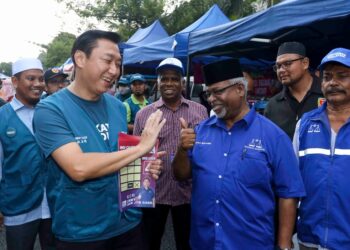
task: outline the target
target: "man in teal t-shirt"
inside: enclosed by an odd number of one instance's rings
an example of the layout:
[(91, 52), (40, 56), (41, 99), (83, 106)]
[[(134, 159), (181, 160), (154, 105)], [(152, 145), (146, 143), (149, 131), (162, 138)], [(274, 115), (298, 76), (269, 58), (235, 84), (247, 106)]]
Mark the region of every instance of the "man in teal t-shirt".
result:
[[(77, 38), (73, 46), (71, 54), (75, 70), (75, 79), (68, 87), (41, 101), (35, 111), (33, 122), (37, 141), (43, 151), (48, 163), (48, 179), (47, 190), (49, 207), (52, 214), (52, 229), (57, 239), (56, 243), (57, 249), (83, 249), (98, 250), (117, 249), (140, 250), (144, 249), (143, 238), (140, 221), (141, 214), (139, 209), (129, 209), (123, 213), (119, 211), (118, 191), (119, 191), (117, 174), (120, 169), (149, 152), (154, 146), (160, 130), (166, 121), (161, 119), (162, 114), (160, 110), (151, 115), (138, 145), (121, 151), (117, 151), (118, 132), (126, 132), (127, 127), (125, 106), (119, 101), (106, 93), (120, 74), (121, 62), (121, 57), (117, 44), (119, 40), (119, 34), (98, 30), (90, 30), (85, 32)], [(161, 169), (161, 160), (151, 161), (150, 171), (153, 178), (157, 179)]]

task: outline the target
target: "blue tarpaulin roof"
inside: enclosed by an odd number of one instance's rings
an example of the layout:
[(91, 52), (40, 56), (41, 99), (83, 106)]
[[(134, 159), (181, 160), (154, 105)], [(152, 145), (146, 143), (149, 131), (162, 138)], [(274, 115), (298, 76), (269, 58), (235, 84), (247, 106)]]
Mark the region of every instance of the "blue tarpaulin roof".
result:
[(226, 23), (230, 21), (216, 4), (215, 4), (200, 18), (195, 22), (186, 28), (179, 32), (167, 38), (154, 42), (150, 44), (138, 47), (125, 49), (124, 52), (123, 64), (126, 65), (131, 64), (148, 62), (153, 61), (159, 61), (169, 57), (185, 58), (187, 57), (188, 39), (190, 33), (194, 31), (216, 26), (220, 24)]
[(126, 49), (124, 48), (129, 48), (133, 47), (146, 45), (158, 40), (168, 37), (169, 37), (168, 33), (166, 31), (163, 27), (159, 20), (156, 20), (149, 26), (145, 28), (141, 28), (136, 31), (128, 40), (127, 42), (120, 44), (120, 47)]
[(189, 46), (189, 52), (190, 56), (207, 54), (220, 55), (245, 56), (252, 58), (257, 58), (269, 60), (274, 60), (275, 58), (278, 45), (286, 41), (299, 41), (305, 44), (308, 56), (319, 62), (324, 55), (334, 47), (350, 47), (350, 0), (287, 0), (265, 10), (239, 20), (207, 29), (190, 33)]

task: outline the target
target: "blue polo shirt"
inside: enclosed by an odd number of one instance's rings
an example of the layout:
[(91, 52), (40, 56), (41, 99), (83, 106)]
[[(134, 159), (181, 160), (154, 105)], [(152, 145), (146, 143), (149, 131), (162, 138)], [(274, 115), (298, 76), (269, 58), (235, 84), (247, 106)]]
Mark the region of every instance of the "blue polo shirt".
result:
[(274, 249), (274, 229), (275, 195), (284, 198), (303, 197), (305, 193), (297, 161), (290, 139), (280, 128), (264, 117), (258, 114), (252, 109), (243, 119), (235, 123), (232, 128), (227, 129), (224, 121), (213, 116), (196, 127), (196, 140), (195, 145), (189, 155), (191, 160), (193, 184), (192, 190), (191, 245), (192, 249), (228, 249), (232, 250), (239, 249), (251, 250)]

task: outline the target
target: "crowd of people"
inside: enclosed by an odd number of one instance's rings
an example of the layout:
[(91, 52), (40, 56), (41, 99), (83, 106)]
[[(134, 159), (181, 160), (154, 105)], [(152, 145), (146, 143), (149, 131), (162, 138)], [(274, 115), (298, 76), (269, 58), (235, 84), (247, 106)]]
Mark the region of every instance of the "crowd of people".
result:
[[(205, 96), (212, 109), (212, 114), (208, 119), (208, 110), (204, 105), (184, 98), (185, 70), (181, 61), (175, 58), (165, 58), (156, 69), (158, 90), (161, 97), (151, 103), (146, 92), (146, 78), (140, 74), (121, 76), (121, 57), (118, 45), (120, 38), (117, 33), (97, 30), (83, 32), (75, 41), (71, 53), (74, 66), (74, 79), (70, 82), (67, 75), (59, 68), (44, 70), (40, 60), (33, 58), (20, 59), (13, 63), (11, 80), (16, 92), (12, 100), (7, 102), (1, 100), (0, 119), (0, 207), (6, 231), (6, 241), (8, 250), (32, 250), (37, 235), (42, 249), (75, 250), (107, 250), (111, 249), (140, 250), (160, 250), (168, 215), (172, 217), (176, 249), (248, 249), (293, 249), (292, 234), (297, 233), (299, 248), (303, 250), (330, 249), (350, 249), (350, 213), (348, 209), (350, 194), (347, 184), (350, 177), (348, 165), (350, 154), (350, 49), (335, 48), (322, 58), (316, 74), (309, 71), (310, 60), (304, 45), (296, 41), (285, 42), (278, 47), (274, 69), (283, 89), (269, 100), (263, 114), (250, 106), (251, 80), (237, 59), (226, 59), (209, 63), (202, 68), (205, 86)], [(152, 200), (154, 208), (130, 208), (124, 211), (119, 209), (118, 190), (118, 171), (154, 149), (156, 144), (158, 148), (157, 159), (150, 161), (148, 172), (156, 182), (156, 190), (150, 189), (150, 179), (143, 179), (137, 200)], [(126, 133), (141, 137), (137, 146), (118, 151), (118, 133)], [(115, 96), (107, 93), (116, 81), (118, 90)]]

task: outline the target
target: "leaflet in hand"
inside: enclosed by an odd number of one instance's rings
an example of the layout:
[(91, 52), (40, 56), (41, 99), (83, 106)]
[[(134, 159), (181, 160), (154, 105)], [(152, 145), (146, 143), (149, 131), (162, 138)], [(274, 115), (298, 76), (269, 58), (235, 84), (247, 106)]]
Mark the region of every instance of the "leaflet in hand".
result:
[[(156, 159), (158, 148), (158, 141), (155, 147), (151, 151), (151, 152), (137, 159), (133, 162), (126, 166), (120, 169), (118, 176), (119, 178), (119, 206), (121, 211), (134, 207), (155, 207), (155, 180), (151, 176), (149, 170), (150, 162)], [(123, 133), (119, 133), (118, 146), (120, 150), (124, 150), (130, 147), (136, 146), (140, 141), (140, 137), (136, 136), (128, 135)]]

